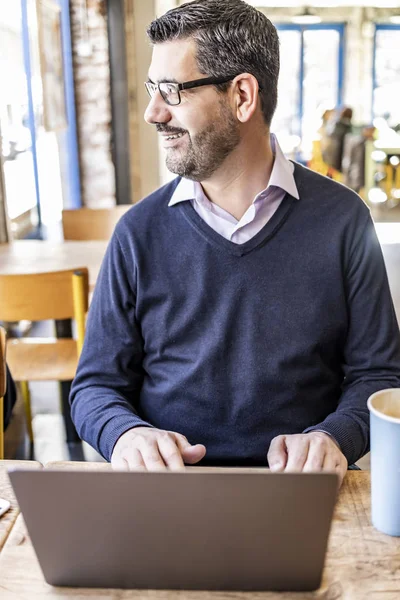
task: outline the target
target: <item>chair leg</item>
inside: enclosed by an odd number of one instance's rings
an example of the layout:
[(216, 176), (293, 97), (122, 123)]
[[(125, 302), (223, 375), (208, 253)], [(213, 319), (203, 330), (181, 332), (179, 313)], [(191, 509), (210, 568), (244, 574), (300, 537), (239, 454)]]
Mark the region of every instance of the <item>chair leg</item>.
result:
[(3, 397), (0, 397), (0, 460), (4, 459), (4, 406)]
[(27, 427), (29, 438), (32, 445), (33, 442), (32, 416), (31, 409), (31, 400), (28, 382), (25, 381), (20, 382), (23, 399), (24, 405), (27, 424)]

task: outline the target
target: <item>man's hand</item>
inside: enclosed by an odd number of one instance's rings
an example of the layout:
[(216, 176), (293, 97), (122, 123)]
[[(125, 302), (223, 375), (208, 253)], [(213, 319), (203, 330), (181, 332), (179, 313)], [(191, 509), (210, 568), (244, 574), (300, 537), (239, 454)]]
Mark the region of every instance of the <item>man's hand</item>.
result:
[(111, 459), (112, 468), (119, 471), (140, 470), (158, 470), (168, 468), (172, 470), (184, 469), (185, 463), (194, 464), (198, 462), (205, 456), (206, 450), (205, 446), (200, 444), (191, 445), (185, 437), (178, 433), (146, 427), (136, 427), (125, 432), (116, 442)]
[(280, 472), (280, 471), (293, 472), (336, 472), (339, 477), (339, 484), (340, 486), (346, 473), (348, 464), (345, 457), (334, 440), (328, 435), (322, 432), (311, 432), (306, 434), (281, 435), (274, 438), (271, 443), (267, 457), (271, 471)]

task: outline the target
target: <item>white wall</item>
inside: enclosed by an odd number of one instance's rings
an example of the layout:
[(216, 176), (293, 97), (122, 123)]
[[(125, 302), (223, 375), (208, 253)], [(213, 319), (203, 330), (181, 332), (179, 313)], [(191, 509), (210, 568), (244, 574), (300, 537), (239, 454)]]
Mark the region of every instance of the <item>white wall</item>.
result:
[(141, 196), (144, 197), (174, 177), (166, 168), (164, 151), (161, 146), (161, 142), (154, 126), (148, 125), (143, 118), (149, 99), (144, 87), (143, 82), (147, 80), (148, 69), (151, 61), (152, 50), (146, 34), (146, 30), (151, 21), (179, 4), (178, 0), (134, 0), (135, 30), (135, 35), (137, 74), (137, 94), (139, 118), (140, 171), (141, 179)]
[(169, 10), (179, 5), (179, 1), (177, 0), (156, 0), (156, 12), (157, 16), (160, 16)]
[(146, 34), (147, 27), (156, 16), (156, 2), (153, 0), (134, 0), (136, 63), (137, 99), (138, 113), (138, 125), (139, 137), (138, 146), (140, 149), (140, 166), (141, 196), (145, 197), (159, 187), (160, 183), (159, 166), (158, 136), (154, 126), (148, 125), (144, 120), (144, 115), (149, 99), (143, 83), (147, 80), (148, 70), (151, 60), (152, 50)]

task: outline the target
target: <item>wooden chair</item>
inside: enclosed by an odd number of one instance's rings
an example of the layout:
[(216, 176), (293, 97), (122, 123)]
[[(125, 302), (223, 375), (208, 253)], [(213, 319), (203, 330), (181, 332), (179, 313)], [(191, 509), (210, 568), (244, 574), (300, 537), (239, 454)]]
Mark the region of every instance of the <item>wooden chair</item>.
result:
[(79, 356), (82, 349), (85, 331), (85, 319), (88, 308), (88, 271), (85, 267), (74, 270), (20, 275), (0, 275), (0, 321), (18, 321), (26, 319), (32, 321), (75, 319), (76, 325), (77, 339), (37, 338), (29, 338), (9, 339), (7, 347), (7, 361), (15, 381), (20, 382), (25, 407), (29, 437), (33, 440), (29, 386), (28, 381), (69, 381), (74, 378)]
[(63, 231), (65, 240), (109, 240), (117, 223), (122, 216), (132, 205), (121, 205), (110, 208), (98, 209), (83, 208), (74, 210), (62, 210), (62, 216)]
[(6, 332), (3, 327), (0, 327), (0, 459), (2, 460), (4, 456), (4, 398), (6, 391), (7, 378), (6, 369)]

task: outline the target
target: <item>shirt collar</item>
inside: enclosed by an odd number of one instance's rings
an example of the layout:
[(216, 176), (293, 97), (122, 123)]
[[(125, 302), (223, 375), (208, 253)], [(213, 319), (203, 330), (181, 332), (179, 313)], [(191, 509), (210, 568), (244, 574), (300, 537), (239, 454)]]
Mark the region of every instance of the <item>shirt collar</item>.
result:
[[(285, 157), (274, 134), (270, 134), (271, 147), (275, 157), (270, 179), (267, 188), (273, 186), (281, 188), (295, 198), (299, 200), (299, 195), (293, 174), (294, 168), (293, 164)], [(204, 197), (204, 193), (200, 183), (182, 177), (167, 206), (172, 206), (180, 202), (195, 199), (201, 202)]]
[(275, 157), (275, 159), (268, 186), (273, 186), (281, 188), (295, 198), (299, 200), (299, 195), (293, 174), (294, 172), (294, 165), (284, 155), (274, 134), (270, 134), (271, 147)]

